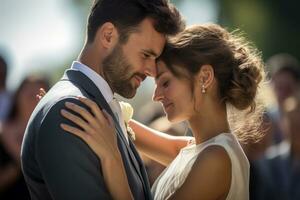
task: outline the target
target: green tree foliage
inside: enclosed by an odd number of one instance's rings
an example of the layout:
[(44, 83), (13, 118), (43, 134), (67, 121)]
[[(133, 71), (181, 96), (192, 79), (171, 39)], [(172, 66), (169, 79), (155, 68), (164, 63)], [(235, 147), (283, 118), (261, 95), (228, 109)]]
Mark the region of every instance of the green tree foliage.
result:
[(263, 53), (263, 57), (266, 59), (277, 53), (284, 52), (289, 53), (300, 59), (300, 53), (299, 49), (300, 45), (300, 41), (299, 37), (300, 33), (300, 14), (299, 16), (300, 1), (296, 0), (219, 0), (219, 6), (220, 10), (219, 17), (219, 22), (224, 25), (232, 29), (238, 28), (245, 32), (250, 40), (254, 42)]

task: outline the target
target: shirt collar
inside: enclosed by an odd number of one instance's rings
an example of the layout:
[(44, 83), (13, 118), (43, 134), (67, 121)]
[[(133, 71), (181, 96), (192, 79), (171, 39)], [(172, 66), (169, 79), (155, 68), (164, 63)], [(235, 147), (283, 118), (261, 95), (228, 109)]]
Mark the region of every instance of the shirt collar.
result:
[(79, 71), (86, 75), (96, 86), (100, 91), (108, 103), (112, 101), (113, 97), (113, 93), (107, 82), (97, 73), (89, 67), (85, 65), (78, 61), (73, 61), (71, 68), (73, 70)]

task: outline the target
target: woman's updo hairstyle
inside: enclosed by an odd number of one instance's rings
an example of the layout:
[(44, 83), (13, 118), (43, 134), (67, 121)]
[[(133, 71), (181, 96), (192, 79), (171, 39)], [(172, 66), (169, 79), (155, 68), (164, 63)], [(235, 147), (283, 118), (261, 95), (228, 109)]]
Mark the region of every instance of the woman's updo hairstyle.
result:
[(264, 82), (265, 75), (263, 62), (257, 50), (253, 47), (236, 31), (230, 33), (219, 25), (213, 24), (206, 24), (202, 25), (195, 25), (188, 28), (174, 37), (170, 38), (160, 58), (167, 66), (175, 76), (182, 77), (186, 75), (182, 71), (188, 72), (190, 78), (197, 74), (202, 66), (208, 64), (212, 66), (218, 84), (220, 101), (231, 105), (235, 108), (240, 111), (254, 112), (257, 104), (256, 98), (260, 84)]
[(187, 70), (190, 75), (195, 75), (200, 69), (202, 65), (209, 64), (213, 67), (216, 79), (218, 80), (219, 92), (222, 101), (230, 103), (239, 110), (243, 110), (249, 107), (254, 108), (256, 104), (254, 100), (259, 83), (263, 80), (264, 74), (264, 69), (262, 60), (257, 52), (241, 35), (236, 33), (237, 32), (230, 33), (218, 25), (214, 24), (205, 24), (192, 26), (180, 33), (175, 37), (171, 38), (159, 60), (164, 61), (169, 69), (177, 76), (181, 76), (179, 69), (173, 66), (180, 66)]

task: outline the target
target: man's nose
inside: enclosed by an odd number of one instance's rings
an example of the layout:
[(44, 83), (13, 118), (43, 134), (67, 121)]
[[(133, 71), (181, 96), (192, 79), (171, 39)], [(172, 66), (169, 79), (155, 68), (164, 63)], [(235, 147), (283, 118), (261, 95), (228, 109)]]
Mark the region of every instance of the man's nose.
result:
[(157, 73), (156, 64), (155, 60), (153, 59), (148, 59), (150, 60), (146, 63), (145, 70), (145, 75), (153, 77), (155, 77)]

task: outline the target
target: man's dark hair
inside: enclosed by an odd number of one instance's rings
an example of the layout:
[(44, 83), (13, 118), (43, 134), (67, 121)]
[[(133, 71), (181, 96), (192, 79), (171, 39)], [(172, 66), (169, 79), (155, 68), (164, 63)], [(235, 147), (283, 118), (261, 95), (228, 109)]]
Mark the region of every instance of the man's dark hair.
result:
[(124, 44), (127, 40), (130, 33), (135, 32), (138, 25), (147, 17), (154, 19), (154, 27), (157, 32), (167, 35), (174, 35), (183, 30), (185, 26), (185, 24), (178, 10), (167, 0), (95, 0), (88, 18), (87, 32), (88, 42), (92, 42), (94, 39), (98, 28), (106, 22), (110, 22), (114, 24), (119, 32), (120, 36), (120, 42)]

